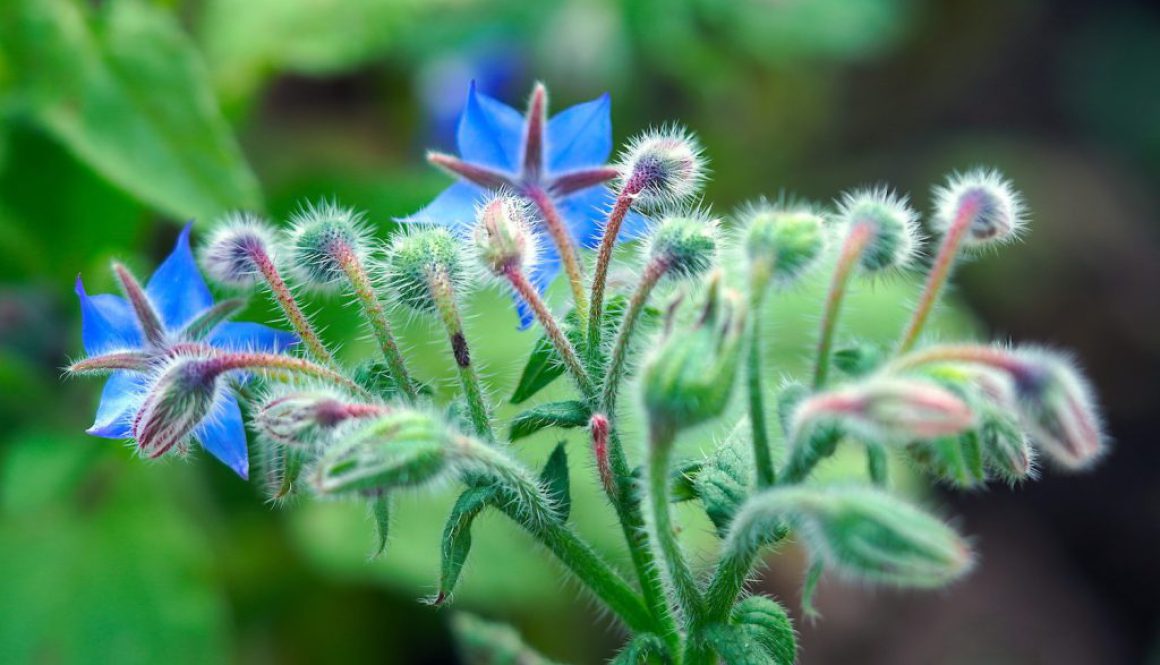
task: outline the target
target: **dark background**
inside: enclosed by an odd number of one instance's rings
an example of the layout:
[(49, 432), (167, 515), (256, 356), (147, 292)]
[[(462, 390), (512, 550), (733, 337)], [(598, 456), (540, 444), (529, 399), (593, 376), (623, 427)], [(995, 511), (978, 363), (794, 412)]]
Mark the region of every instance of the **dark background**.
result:
[[(85, 2), (13, 0), (0, 15), (0, 520), (0, 660), (47, 662), (121, 661), (442, 662), (453, 657), (446, 616), (412, 600), (429, 591), (435, 543), (411, 546), (404, 524), (384, 561), (366, 563), (368, 522), (343, 507), (268, 509), (257, 491), (209, 462), (143, 464), (126, 450), (82, 435), (97, 394), (94, 382), (61, 382), (59, 368), (79, 352), (79, 321), (70, 283), (80, 270), (95, 293), (112, 288), (104, 269), (111, 256), (126, 257), (145, 274), (168, 251), (182, 218), (199, 217), (199, 229), (231, 207), (263, 207), (280, 220), (302, 199), (329, 196), (367, 210), (386, 234), (391, 217), (414, 211), (447, 183), (421, 160), (425, 146), (447, 147), (468, 80), (518, 107), (535, 79), (550, 85), (557, 109), (610, 91), (617, 141), (650, 126), (677, 119), (701, 135), (715, 171), (706, 196), (722, 212), (753, 196), (787, 190), (825, 202), (846, 187), (883, 180), (911, 193), (919, 210), (929, 210), (929, 187), (952, 169), (984, 164), (1002, 168), (1024, 193), (1032, 213), (1027, 241), (971, 263), (959, 272), (955, 306), (975, 318), (978, 335), (1071, 349), (1099, 392), (1114, 450), (1092, 473), (1074, 476), (1047, 471), (1039, 482), (956, 495), (938, 490), (928, 499), (974, 539), (982, 560), (970, 579), (942, 592), (919, 594), (822, 581), (818, 624), (799, 623), (803, 663), (1160, 663), (1160, 450), (1153, 434), (1160, 429), (1160, 241), (1160, 11), (1147, 2), (925, 2), (898, 0), (667, 0), (511, 3), (358, 0), (350, 2)], [(611, 655), (620, 637), (548, 567), (520, 576), (502, 547), (529, 549), (516, 533), (496, 525), (495, 548), (481, 551), (469, 574), (479, 578), (463, 605), (519, 624), (533, 645), (562, 660), (596, 662)], [(181, 153), (212, 145), (241, 146), (208, 176), (161, 167), (121, 125), (121, 103), (132, 105)], [(158, 70), (158, 78), (125, 87), (107, 108), (94, 110), (82, 93), (101, 56), (121, 75)], [(796, 611), (801, 555), (779, 557), (761, 585)], [(112, 7), (129, 7), (165, 36), (170, 51), (110, 28)], [(508, 333), (509, 319), (487, 313), (514, 339), (493, 361), (514, 363), (528, 342)], [(414, 500), (412, 520), (437, 531), (445, 513)], [(62, 116), (79, 103), (97, 120), (79, 131)], [(354, 333), (350, 313), (331, 306), (333, 334)], [(914, 294), (886, 288), (880, 302), (901, 303)], [(418, 345), (438, 372), (437, 348)], [(497, 390), (510, 390), (510, 370), (501, 370)], [(192, 70), (174, 73), (164, 67), (188, 61)], [(807, 317), (786, 327), (811, 333)]]

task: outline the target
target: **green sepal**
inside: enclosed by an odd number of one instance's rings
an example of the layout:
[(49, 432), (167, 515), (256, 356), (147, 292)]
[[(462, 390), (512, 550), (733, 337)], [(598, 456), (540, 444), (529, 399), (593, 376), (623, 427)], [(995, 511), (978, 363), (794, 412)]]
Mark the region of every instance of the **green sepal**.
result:
[(370, 558), (377, 558), (385, 552), (388, 540), (393, 502), (391, 495), (386, 492), (377, 492), (368, 496), (368, 501), (372, 517), (375, 523), (376, 531), (376, 540)]
[(512, 627), (505, 624), (490, 622), (469, 614), (458, 613), (451, 619), (451, 629), (456, 641), (461, 659), (468, 665), (491, 665), (508, 664), (531, 665), (550, 665), (554, 663), (526, 645)]
[(665, 658), (665, 646), (663, 640), (657, 635), (649, 633), (635, 635), (612, 660), (609, 665), (644, 665), (653, 662), (652, 658)]
[(793, 415), (799, 405), (809, 394), (809, 389), (801, 383), (791, 382), (783, 386), (780, 390), (777, 397), (777, 411), (779, 423), (783, 434), (788, 441), (791, 433)]
[(944, 437), (912, 444), (907, 448), (911, 458), (928, 474), (955, 487), (967, 489), (978, 487), (986, 483), (986, 474), (983, 449), (978, 433), (972, 430), (959, 435)]
[(732, 623), (739, 627), (755, 641), (780, 665), (791, 665), (795, 662), (797, 653), (797, 642), (793, 625), (785, 609), (771, 598), (764, 596), (750, 596), (736, 605), (732, 613)]
[(817, 588), (825, 569), (824, 562), (819, 559), (812, 562), (806, 573), (803, 584), (801, 595), (801, 606), (803, 615), (811, 621), (820, 618), (820, 614), (814, 605), (813, 600), (816, 594)]
[(549, 495), (553, 500), (555, 509), (561, 521), (566, 521), (570, 515), (571, 501), (569, 471), (565, 444), (562, 440), (557, 445), (549, 457), (540, 475), (540, 480)]
[(696, 481), (706, 463), (705, 460), (692, 460), (678, 466), (671, 472), (670, 483), (670, 499), (672, 503), (679, 503), (699, 498)]
[(542, 404), (524, 411), (514, 417), (511, 422), (509, 438), (513, 442), (531, 435), (543, 429), (551, 427), (557, 427), (566, 429), (587, 426), (591, 415), (589, 409), (583, 402), (576, 400), (569, 400)]
[(293, 449), (261, 437), (257, 441), (255, 457), (258, 472), (255, 476), (261, 479), (266, 493), (271, 501), (280, 502), (287, 500), (297, 491), (299, 478), (308, 458), (305, 451)]
[(879, 346), (868, 343), (861, 343), (840, 349), (834, 352), (832, 359), (834, 366), (849, 377), (856, 378), (865, 376), (876, 370), (883, 362), (885, 355)]
[(744, 627), (731, 623), (710, 625), (701, 630), (701, 637), (708, 646), (717, 653), (724, 665), (782, 665), (755, 640), (749, 631)]
[(441, 571), (439, 591), (431, 604), (440, 605), (450, 599), (470, 551), (472, 542), (471, 527), (476, 517), (498, 497), (498, 490), (493, 487), (471, 487), (461, 494), (452, 509), (444, 528), (441, 544)]
[(361, 363), (354, 369), (352, 378), (356, 383), (377, 396), (387, 400), (400, 396), (401, 392), (386, 362), (382, 360), (368, 360)]
[(708, 516), (713, 523), (719, 537), (724, 537), (734, 516), (739, 508), (749, 496), (751, 489), (752, 463), (748, 448), (732, 444), (732, 440), (726, 440), (704, 463), (694, 483), (697, 495), (700, 499)]
[(867, 444), (867, 473), (872, 483), (880, 487), (885, 487), (889, 485), (889, 457), (885, 447), (874, 443)]
[(182, 335), (186, 340), (199, 341), (205, 338), (222, 323), (244, 309), (247, 303), (244, 298), (231, 298), (217, 302), (185, 325), (182, 331)]

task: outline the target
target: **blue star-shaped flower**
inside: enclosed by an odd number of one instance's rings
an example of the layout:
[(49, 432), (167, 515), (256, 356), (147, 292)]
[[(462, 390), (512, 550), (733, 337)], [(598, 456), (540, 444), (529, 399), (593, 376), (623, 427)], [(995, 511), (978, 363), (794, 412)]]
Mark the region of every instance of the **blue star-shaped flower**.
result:
[[(426, 207), (403, 221), (436, 224), (463, 231), (475, 222), (475, 207), (494, 191), (503, 189), (521, 193), (537, 205), (542, 219), (556, 211), (574, 245), (593, 248), (600, 240), (602, 223), (616, 196), (605, 184), (617, 176), (617, 169), (606, 164), (612, 148), (609, 95), (568, 108), (546, 121), (547, 104), (545, 88), (538, 84), (532, 94), (526, 115), (476, 90), (473, 82), (460, 118), (456, 136), (460, 157), (432, 152), (428, 160), (459, 178)], [(543, 237), (541, 257), (528, 278), (542, 293), (561, 269), (561, 259), (555, 243)], [(619, 239), (636, 238), (645, 228), (645, 219), (634, 212), (626, 216)], [(532, 313), (522, 300), (517, 299), (521, 329), (531, 324)]]
[[(143, 318), (138, 307), (144, 303), (114, 295), (87, 295), (79, 275), (75, 287), (81, 303), (83, 345), (87, 355), (96, 356), (112, 352), (139, 351), (150, 357), (164, 357), (177, 344), (203, 344), (226, 350), (279, 352), (298, 342), (295, 335), (258, 324), (225, 321), (220, 306), (216, 308), (213, 298), (197, 267), (189, 243), (190, 224), (180, 234), (174, 250), (154, 273), (138, 294), (152, 312)], [(142, 398), (146, 377), (140, 372), (120, 370), (112, 373), (103, 389), (94, 424), (86, 431), (95, 436), (114, 439), (131, 438), (131, 423)], [(245, 432), (240, 409), (235, 397), (227, 393), (218, 403), (215, 410), (195, 432), (194, 436), (205, 449), (244, 478), (248, 478), (248, 461)]]

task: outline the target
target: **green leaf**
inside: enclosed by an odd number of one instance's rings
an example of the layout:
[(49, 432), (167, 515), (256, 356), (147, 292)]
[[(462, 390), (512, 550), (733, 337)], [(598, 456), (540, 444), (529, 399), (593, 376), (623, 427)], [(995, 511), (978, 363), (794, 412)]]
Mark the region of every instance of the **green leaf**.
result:
[(679, 466), (671, 472), (670, 485), (671, 502), (676, 503), (688, 501), (698, 498), (698, 491), (696, 485), (696, 480), (705, 464), (705, 460), (692, 460)]
[(452, 620), (451, 627), (459, 647), (461, 659), (470, 665), (494, 665), (502, 663), (510, 663), (522, 665), (549, 665), (553, 662), (545, 658), (526, 645), (512, 627), (504, 624), (490, 622), (465, 613), (457, 613)]
[(119, 0), (96, 5), (65, 0), (15, 0), (0, 8), (0, 44), (16, 75), (16, 94), (23, 108), (74, 155), (117, 185), (166, 214), (181, 218), (210, 218), (230, 209), (263, 207), (258, 184), (218, 107), (200, 57), (172, 14), (141, 0)]
[(616, 656), (609, 665), (643, 665), (651, 662), (650, 657), (662, 657), (665, 653), (665, 646), (663, 640), (657, 635), (649, 633), (635, 635)]
[(391, 495), (386, 492), (379, 492), (367, 499), (376, 528), (376, 540), (370, 557), (376, 558), (384, 554), (388, 541), (389, 535), (393, 500)]
[(570, 428), (587, 426), (591, 415), (584, 403), (576, 400), (570, 400), (543, 404), (522, 412), (513, 418), (510, 428), (510, 440), (513, 442), (531, 435), (543, 429), (551, 427)]
[(492, 487), (472, 487), (463, 492), (454, 505), (445, 526), (442, 539), (441, 554), (442, 567), (439, 592), (433, 604), (439, 605), (450, 599), (461, 573), (472, 544), (471, 528), (475, 519), (498, 495), (498, 491)]
[(754, 644), (754, 640), (747, 630), (734, 624), (713, 624), (703, 629), (702, 637), (720, 657), (726, 665), (781, 665), (763, 648)]
[(570, 513), (571, 507), (571, 496), (568, 464), (565, 443), (562, 441), (556, 446), (545, 465), (540, 475), (540, 479), (550, 496), (554, 499), (556, 509), (562, 521), (566, 521)]
[(732, 613), (732, 622), (759, 644), (779, 665), (791, 665), (796, 661), (797, 647), (796, 637), (792, 623), (785, 609), (773, 599), (763, 596), (750, 596), (737, 604)]
[(738, 439), (730, 438), (725, 441), (705, 462), (695, 481), (696, 491), (708, 516), (713, 523), (719, 536), (724, 537), (736, 512), (749, 495), (753, 465), (749, 447), (738, 445)]

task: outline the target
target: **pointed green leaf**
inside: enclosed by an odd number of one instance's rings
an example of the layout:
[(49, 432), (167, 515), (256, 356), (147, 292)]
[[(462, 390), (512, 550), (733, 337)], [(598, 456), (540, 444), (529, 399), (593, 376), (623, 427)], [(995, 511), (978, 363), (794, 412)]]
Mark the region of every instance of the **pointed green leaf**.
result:
[(665, 653), (665, 646), (663, 640), (657, 635), (650, 633), (644, 633), (634, 636), (616, 656), (609, 665), (645, 665), (651, 662), (650, 657), (662, 658)]
[(510, 440), (513, 442), (531, 435), (543, 429), (551, 427), (570, 428), (587, 426), (591, 415), (587, 407), (580, 401), (571, 400), (543, 404), (524, 411), (513, 418), (510, 428)]
[(791, 665), (796, 661), (797, 647), (796, 637), (792, 623), (785, 609), (773, 599), (763, 596), (750, 596), (737, 604), (732, 613), (732, 622), (750, 636), (780, 665)]
[(447, 601), (453, 592), (471, 548), (472, 539), (471, 527), (475, 519), (498, 495), (497, 490), (491, 487), (472, 487), (463, 492), (454, 505), (444, 528), (441, 550), (441, 575), (439, 592), (433, 604), (440, 605)]
[(555, 502), (556, 511), (560, 516), (561, 521), (566, 521), (570, 513), (571, 505), (571, 498), (569, 472), (565, 444), (561, 441), (552, 452), (540, 475), (540, 479), (549, 494)]
[(713, 624), (703, 629), (702, 637), (719, 656), (725, 665), (781, 665), (763, 648), (756, 641), (744, 628), (731, 624)]
[(393, 500), (390, 494), (386, 492), (380, 492), (368, 498), (372, 516), (376, 527), (376, 541), (370, 557), (375, 558), (382, 555), (386, 548), (389, 534)]
[(729, 438), (707, 459), (695, 482), (696, 491), (719, 536), (724, 536), (734, 515), (749, 495), (753, 465), (750, 450), (747, 446), (735, 445), (736, 441)]

